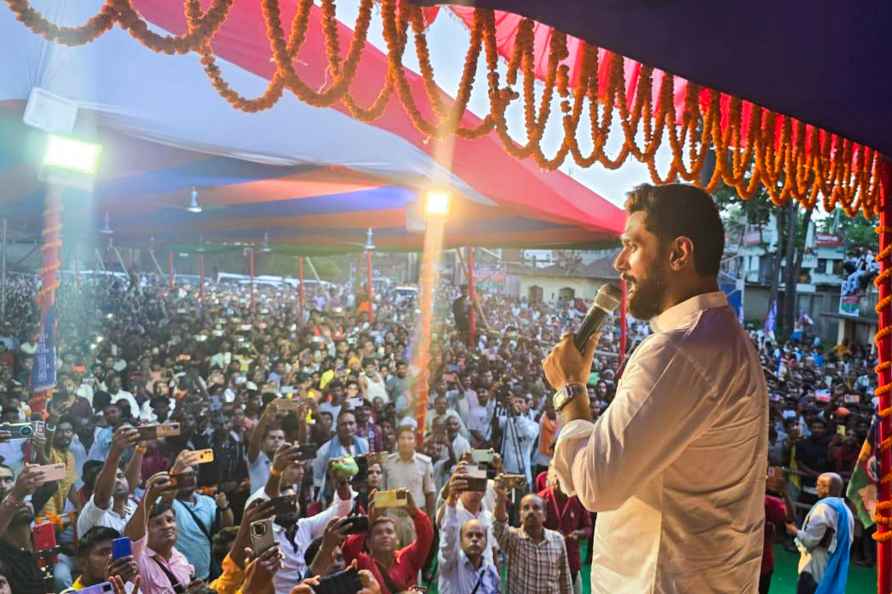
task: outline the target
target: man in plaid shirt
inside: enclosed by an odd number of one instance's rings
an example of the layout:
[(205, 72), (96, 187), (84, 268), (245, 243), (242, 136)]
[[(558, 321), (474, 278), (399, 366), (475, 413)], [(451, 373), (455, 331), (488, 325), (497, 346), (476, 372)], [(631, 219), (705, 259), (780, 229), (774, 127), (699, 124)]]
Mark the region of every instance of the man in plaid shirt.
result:
[(544, 501), (537, 494), (528, 494), (521, 500), (520, 507), (521, 528), (508, 527), (508, 515), (507, 508), (508, 492), (503, 481), (497, 478), (494, 532), (500, 548), (507, 554), (508, 592), (528, 594), (573, 594), (574, 590), (563, 536), (559, 533), (545, 528), (546, 513)]

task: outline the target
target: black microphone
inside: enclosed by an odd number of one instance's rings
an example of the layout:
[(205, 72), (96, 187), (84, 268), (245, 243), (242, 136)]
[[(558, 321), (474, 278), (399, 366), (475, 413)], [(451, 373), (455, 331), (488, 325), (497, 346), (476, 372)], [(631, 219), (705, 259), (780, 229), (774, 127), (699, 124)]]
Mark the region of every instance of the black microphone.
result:
[(574, 334), (573, 340), (578, 351), (582, 353), (588, 340), (599, 330), (621, 303), (622, 297), (622, 292), (620, 288), (613, 284), (608, 283), (601, 286), (592, 305), (585, 316), (580, 326)]

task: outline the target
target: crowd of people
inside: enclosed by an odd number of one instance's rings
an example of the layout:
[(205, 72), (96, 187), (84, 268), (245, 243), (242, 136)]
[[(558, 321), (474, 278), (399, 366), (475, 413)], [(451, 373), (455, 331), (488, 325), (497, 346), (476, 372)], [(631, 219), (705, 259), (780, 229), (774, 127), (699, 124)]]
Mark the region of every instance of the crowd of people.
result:
[[(441, 286), (431, 347), (429, 405), (423, 425), (419, 425), (413, 357), (417, 310), (410, 298), (388, 291), (377, 298), (371, 323), (361, 300), (346, 286), (310, 295), (302, 308), (292, 288), (262, 290), (208, 283), (201, 299), (195, 286), (170, 289), (152, 276), (86, 278), (62, 284), (57, 295), (57, 386), (42, 415), (30, 409), (30, 379), (38, 320), (35, 278), (16, 275), (7, 287), (7, 314), (0, 327), (0, 439), (0, 594), (75, 591), (106, 583), (117, 592), (295, 592), (360, 592), (394, 594), (431, 586), (446, 594), (568, 594), (579, 588), (582, 567), (591, 560), (591, 534), (596, 517), (563, 493), (549, 462), (560, 427), (540, 365), (548, 349), (585, 314), (575, 303), (543, 304), (496, 295), (480, 295), (475, 311), (479, 331), (475, 345), (468, 346), (469, 303), (459, 287)], [(848, 480), (875, 411), (872, 351), (844, 343), (828, 348), (806, 333), (783, 345), (753, 328), (770, 391), (770, 477), (766, 499), (766, 555), (762, 570), (770, 585), (773, 541), (798, 546), (811, 561), (825, 542), (815, 520), (801, 521), (819, 496), (841, 495), (843, 486), (825, 476), (830, 471)], [(592, 414), (595, 419), (611, 404), (622, 371), (617, 325), (604, 329), (588, 383)], [(871, 534), (857, 524), (851, 535), (856, 563), (874, 563)], [(632, 322), (629, 341), (632, 347), (648, 335), (647, 324)]]

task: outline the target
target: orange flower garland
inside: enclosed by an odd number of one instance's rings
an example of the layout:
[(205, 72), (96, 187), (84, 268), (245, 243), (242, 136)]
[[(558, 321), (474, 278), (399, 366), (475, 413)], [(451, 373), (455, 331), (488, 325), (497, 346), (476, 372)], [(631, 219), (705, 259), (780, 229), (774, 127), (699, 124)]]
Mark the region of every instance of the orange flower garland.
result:
[[(879, 211), (881, 187), (877, 176), (877, 151), (752, 104), (688, 82), (682, 108), (676, 113), (673, 74), (661, 72), (659, 84), (655, 86), (654, 69), (642, 64), (633, 87), (625, 81), (625, 58), (583, 43), (581, 70), (572, 84), (568, 76), (566, 35), (551, 31), (544, 80), (536, 87), (534, 21), (525, 18), (519, 25), (503, 82), (500, 74), (494, 12), (476, 8), (462, 74), (454, 101), (447, 98), (436, 83), (426, 38), (428, 27), (420, 7), (400, 0), (380, 0), (388, 67), (387, 74), (375, 99), (361, 107), (349, 91), (365, 46), (375, 0), (361, 0), (349, 50), (342, 56), (334, 0), (321, 1), (321, 25), (329, 78), (322, 89), (314, 89), (297, 74), (293, 64), (306, 38), (313, 1), (299, 0), (287, 40), (282, 29), (279, 0), (261, 0), (261, 8), (277, 71), (262, 94), (254, 99), (244, 98), (229, 86), (216, 63), (212, 45), (213, 37), (228, 16), (233, 0), (214, 0), (204, 13), (198, 0), (183, 0), (188, 25), (186, 34), (169, 36), (154, 33), (128, 0), (107, 0), (98, 13), (79, 27), (62, 27), (49, 22), (25, 0), (4, 0), (23, 25), (52, 42), (78, 46), (93, 41), (117, 23), (148, 48), (168, 54), (199, 53), (206, 74), (217, 92), (236, 109), (253, 112), (271, 108), (287, 89), (303, 101), (318, 108), (342, 104), (354, 118), (368, 122), (381, 116), (395, 93), (415, 128), (437, 140), (454, 134), (470, 140), (494, 131), (509, 154), (519, 158), (533, 158), (542, 169), (554, 170), (569, 158), (583, 168), (598, 164), (614, 170), (631, 158), (645, 164), (656, 184), (680, 179), (699, 184), (708, 153), (718, 155), (712, 174), (704, 185), (710, 191), (723, 182), (747, 200), (762, 185), (778, 206), (793, 198), (805, 207), (814, 207), (820, 195), (825, 210), (839, 206), (850, 216), (860, 211), (870, 218)], [(474, 86), (481, 50), (484, 54), (489, 109), (479, 124), (467, 128), (462, 123)], [(403, 61), (410, 30), (426, 97), (426, 107), (412, 93)], [(560, 108), (561, 143), (554, 153), (546, 156), (542, 146), (555, 104)], [(522, 106), (526, 139), (522, 144), (509, 133), (506, 113), (516, 101)], [(623, 142), (615, 156), (605, 153), (615, 117), (622, 131)], [(658, 171), (655, 154), (664, 146), (673, 156), (666, 172)], [(588, 136), (592, 151), (584, 155), (579, 142), (580, 135)]]

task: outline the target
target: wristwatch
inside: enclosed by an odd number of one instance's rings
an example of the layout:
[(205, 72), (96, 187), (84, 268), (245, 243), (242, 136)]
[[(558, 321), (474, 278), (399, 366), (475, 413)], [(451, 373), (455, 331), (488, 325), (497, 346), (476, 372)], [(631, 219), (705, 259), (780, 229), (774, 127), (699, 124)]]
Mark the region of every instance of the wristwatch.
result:
[(553, 404), (556, 412), (559, 412), (574, 399), (581, 396), (587, 396), (587, 390), (585, 385), (576, 383), (570, 383), (572, 384), (567, 384), (553, 394)]

